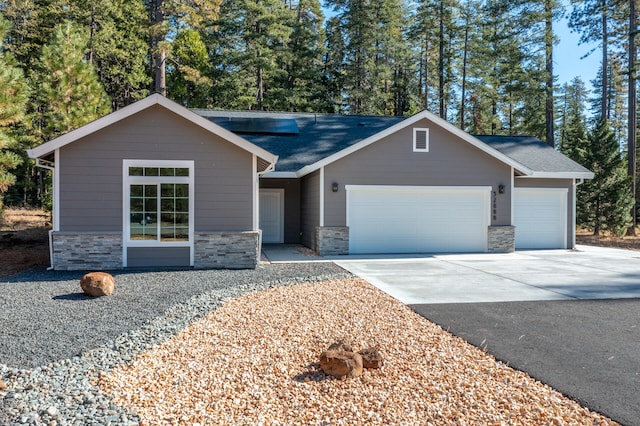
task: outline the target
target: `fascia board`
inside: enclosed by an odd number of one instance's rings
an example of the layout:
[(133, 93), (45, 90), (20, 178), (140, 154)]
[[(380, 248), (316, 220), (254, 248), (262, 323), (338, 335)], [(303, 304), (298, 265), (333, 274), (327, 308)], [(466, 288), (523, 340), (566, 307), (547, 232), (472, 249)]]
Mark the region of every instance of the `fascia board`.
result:
[(531, 175), (533, 171), (498, 151), (476, 138), (428, 111), (425, 110), (376, 134), (315, 163), (301, 168), (297, 173), (299, 178), (313, 172), (372, 144), (396, 132), (417, 122), (422, 119), (426, 119), (441, 127), (447, 131), (457, 136), (484, 152), (526, 175)]
[(530, 174), (525, 176), (516, 176), (517, 179), (537, 178), (554, 179), (594, 179), (594, 172), (534, 172)]
[(26, 151), (30, 158), (37, 158), (48, 154), (66, 145), (100, 130), (148, 108), (155, 105), (160, 105), (191, 122), (245, 150), (273, 164), (277, 161), (277, 156), (228, 131), (223, 128), (159, 94), (153, 94), (143, 99), (74, 130), (39, 146)]
[(295, 172), (282, 172), (274, 171), (272, 172), (268, 172), (261, 175), (261, 178), (297, 178), (299, 177), (297, 173)]

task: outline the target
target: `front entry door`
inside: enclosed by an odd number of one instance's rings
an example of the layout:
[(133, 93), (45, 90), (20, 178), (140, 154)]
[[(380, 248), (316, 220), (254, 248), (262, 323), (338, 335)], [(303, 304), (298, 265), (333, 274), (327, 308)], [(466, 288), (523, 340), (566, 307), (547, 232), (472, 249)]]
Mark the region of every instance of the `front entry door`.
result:
[(260, 189), (260, 198), (259, 203), (260, 209), (260, 228), (262, 231), (262, 239), (263, 243), (284, 243), (284, 189)]

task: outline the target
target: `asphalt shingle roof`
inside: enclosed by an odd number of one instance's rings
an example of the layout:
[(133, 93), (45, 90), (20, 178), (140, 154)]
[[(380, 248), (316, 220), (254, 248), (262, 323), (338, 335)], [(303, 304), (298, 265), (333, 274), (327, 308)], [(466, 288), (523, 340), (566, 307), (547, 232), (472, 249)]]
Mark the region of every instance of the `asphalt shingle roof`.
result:
[[(306, 166), (313, 164), (404, 120), (404, 117), (361, 116), (303, 113), (281, 113), (241, 111), (195, 110), (193, 111), (228, 130), (238, 134), (250, 142), (270, 152), (279, 156), (275, 171), (286, 172), (295, 172)], [(509, 136), (475, 135), (477, 139), (535, 172), (552, 173), (590, 173), (587, 169), (547, 145), (542, 141), (532, 136)], [(291, 119), (296, 122), (287, 124)]]
[[(403, 120), (403, 117), (353, 116), (326, 114), (298, 113), (279, 113), (195, 110), (193, 111), (208, 119), (226, 129), (234, 132), (262, 148), (279, 156), (275, 171), (293, 172), (297, 171), (305, 166), (310, 165), (365, 139)], [(239, 127), (237, 123), (250, 118), (282, 119), (291, 118), (295, 119), (298, 129), (298, 134), (288, 134), (258, 133), (238, 131)]]
[(530, 136), (506, 136), (484, 135), (473, 135), (478, 139), (528, 168), (536, 172), (553, 173), (589, 173), (589, 170), (567, 157), (537, 138)]

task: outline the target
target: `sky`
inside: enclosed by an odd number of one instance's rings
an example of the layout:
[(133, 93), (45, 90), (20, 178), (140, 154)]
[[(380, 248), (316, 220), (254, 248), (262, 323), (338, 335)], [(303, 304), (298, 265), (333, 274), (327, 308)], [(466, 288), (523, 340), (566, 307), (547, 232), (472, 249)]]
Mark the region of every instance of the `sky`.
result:
[(554, 29), (560, 41), (554, 48), (554, 73), (557, 77), (557, 87), (561, 87), (564, 83), (568, 83), (577, 76), (581, 77), (589, 91), (592, 89), (591, 80), (595, 79), (597, 73), (600, 66), (601, 58), (601, 49), (597, 49), (587, 57), (583, 59), (580, 58), (590, 51), (596, 45), (592, 44), (579, 44), (580, 35), (570, 31), (567, 24), (567, 20), (564, 18), (554, 24)]

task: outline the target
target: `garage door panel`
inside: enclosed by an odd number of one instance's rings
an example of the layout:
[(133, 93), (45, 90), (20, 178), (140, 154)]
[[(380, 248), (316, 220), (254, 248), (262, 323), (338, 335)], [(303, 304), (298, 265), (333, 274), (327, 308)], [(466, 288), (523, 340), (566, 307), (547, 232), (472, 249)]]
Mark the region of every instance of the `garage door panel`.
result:
[(515, 243), (516, 249), (549, 249), (566, 248), (567, 234), (567, 200), (568, 190), (560, 188), (515, 188), (514, 195), (514, 209)]
[(433, 190), (371, 189), (363, 190), (353, 189), (349, 191), (348, 216), (351, 253), (409, 253), (432, 252), (479, 252), (486, 251), (486, 243), (488, 220), (488, 190)]

